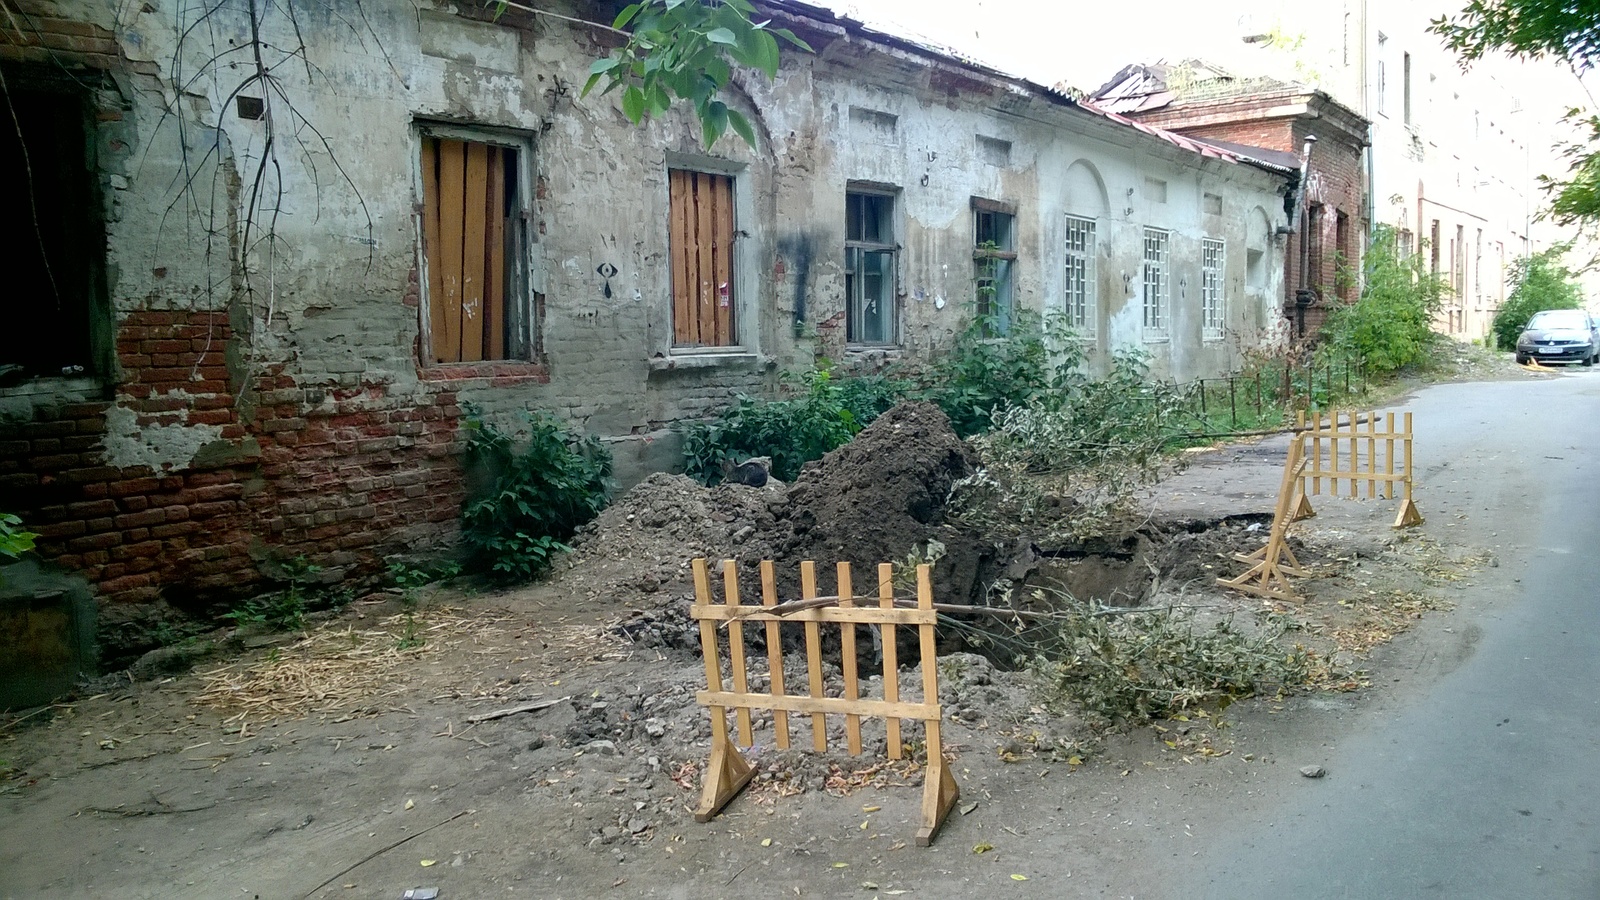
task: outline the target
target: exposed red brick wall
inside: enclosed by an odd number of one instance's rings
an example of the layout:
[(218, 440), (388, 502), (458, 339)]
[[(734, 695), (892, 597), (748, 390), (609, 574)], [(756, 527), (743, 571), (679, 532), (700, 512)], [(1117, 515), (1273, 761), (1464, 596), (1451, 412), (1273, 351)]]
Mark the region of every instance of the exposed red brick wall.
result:
[[(1338, 212), (1348, 216), (1348, 265), (1358, 266), (1366, 227), (1361, 145), (1305, 117), (1254, 118), (1231, 122), (1208, 121), (1199, 125), (1185, 125), (1181, 109), (1159, 115), (1140, 116), (1141, 120), (1185, 134), (1273, 150), (1300, 153), (1307, 134), (1315, 133), (1319, 139), (1313, 152), (1307, 199), (1324, 207), (1320, 223), (1322, 253), (1320, 261), (1308, 279), (1309, 286), (1318, 293), (1317, 303), (1305, 311), (1306, 335), (1315, 335), (1340, 298), (1338, 274), (1339, 249), (1336, 238)], [(1292, 323), (1296, 321), (1295, 294), (1300, 285), (1300, 237), (1297, 223), (1296, 233), (1287, 238), (1285, 250), (1284, 313)]]
[[(159, 598), (188, 609), (241, 596), (262, 585), (264, 561), (305, 558), (351, 576), (379, 571), (385, 555), (450, 539), (463, 495), (457, 442), (462, 414), (456, 392), (462, 385), (524, 383), (546, 378), (541, 367), (500, 363), (428, 371), (420, 392), (394, 396), (385, 384), (337, 388), (308, 387), (279, 370), (258, 374), (241, 400), (223, 358), (233, 336), (221, 313), (138, 312), (128, 315), (118, 328), (119, 380), (109, 401), (40, 405), (33, 421), (0, 423), (0, 491), (6, 511), (19, 514), (40, 536), (38, 554), (62, 567), (80, 572), (98, 589), (103, 605), (149, 603)], [(139, 427), (190, 424), (219, 426), (222, 440), (204, 447), (194, 463), (174, 471), (108, 464), (105, 442), (108, 409), (131, 410)]]

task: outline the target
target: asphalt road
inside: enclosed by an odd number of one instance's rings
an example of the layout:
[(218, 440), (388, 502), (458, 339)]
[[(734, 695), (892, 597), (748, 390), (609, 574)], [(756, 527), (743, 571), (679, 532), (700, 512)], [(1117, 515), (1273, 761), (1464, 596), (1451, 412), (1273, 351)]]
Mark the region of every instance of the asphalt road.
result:
[(1328, 776), (1281, 792), (1242, 824), (1211, 840), (1186, 863), (1201, 876), (1185, 887), (1182, 896), (1224, 898), (1600, 898), (1600, 371), (1578, 371), (1552, 380), (1450, 385), (1427, 389), (1403, 408), (1416, 411), (1419, 494), (1430, 533), (1497, 550), (1500, 567), (1484, 571), (1474, 604), (1462, 603), (1459, 626), (1481, 635), (1459, 666), (1355, 725), (1323, 760)]

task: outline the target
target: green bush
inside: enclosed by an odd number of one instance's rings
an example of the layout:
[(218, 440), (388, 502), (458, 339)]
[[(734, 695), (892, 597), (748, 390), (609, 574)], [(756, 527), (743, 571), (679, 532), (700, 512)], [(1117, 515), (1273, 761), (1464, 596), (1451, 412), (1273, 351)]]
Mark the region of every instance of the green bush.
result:
[(570, 549), (565, 543), (579, 527), (593, 518), (606, 504), (611, 485), (611, 454), (592, 436), (576, 437), (558, 420), (544, 413), (528, 414), (529, 435), (522, 440), (484, 421), (477, 410), (469, 408), (465, 427), (467, 439), (464, 454), (470, 490), (462, 511), (462, 540), (470, 566), (501, 582), (527, 582), (546, 569), (558, 553)]
[(788, 380), (791, 396), (770, 400), (741, 395), (713, 421), (688, 424), (684, 436), (684, 454), (687, 474), (709, 485), (722, 479), (724, 462), (740, 463), (752, 457), (770, 457), (773, 477), (792, 482), (804, 464), (849, 441), (861, 429), (901, 399), (907, 385), (885, 377), (835, 378), (825, 361), (821, 368)]
[(1427, 271), (1421, 253), (1401, 257), (1392, 228), (1379, 225), (1365, 257), (1363, 290), (1356, 302), (1334, 309), (1322, 329), (1322, 341), (1336, 353), (1356, 356), (1375, 372), (1387, 373), (1421, 361), (1435, 337), (1431, 326), (1449, 288), (1440, 276)]
[(989, 430), (996, 410), (1022, 406), (1053, 391), (1082, 362), (1082, 352), (1059, 317), (1044, 318), (1027, 311), (1018, 311), (1010, 323), (992, 315), (974, 314), (949, 348), (936, 354), (929, 365), (920, 372), (921, 395), (937, 404), (950, 419), (956, 433), (964, 438)]
[(1511, 281), (1516, 285), (1494, 319), (1492, 329), (1498, 347), (1505, 349), (1514, 348), (1518, 337), (1534, 314), (1543, 310), (1580, 308), (1582, 304), (1581, 288), (1572, 280), (1573, 274), (1561, 260), (1568, 248), (1563, 244), (1534, 255), (1516, 260), (1513, 265)]

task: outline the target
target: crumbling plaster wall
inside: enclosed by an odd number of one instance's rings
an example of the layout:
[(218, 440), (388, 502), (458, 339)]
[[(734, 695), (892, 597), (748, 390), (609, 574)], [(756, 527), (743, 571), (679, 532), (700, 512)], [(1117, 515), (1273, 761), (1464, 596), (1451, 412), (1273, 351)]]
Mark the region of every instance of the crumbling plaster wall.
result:
[[(1063, 302), (1063, 215), (1098, 212), (1100, 323), (1094, 365), (1117, 345), (1149, 349), (1157, 375), (1185, 378), (1225, 371), (1260, 330), (1266, 310), (1241, 301), (1247, 212), (1272, 207), (1279, 180), (1258, 171), (1206, 160), (1127, 129), (929, 60), (815, 28), (818, 57), (789, 53), (775, 83), (740, 76), (731, 99), (757, 126), (757, 149), (730, 137), (706, 151), (691, 115), (680, 108), (639, 128), (625, 121), (616, 95), (576, 96), (586, 70), (610, 39), (605, 32), (511, 9), (496, 22), (478, 5), (409, 7), (341, 0), (299, 15), (305, 62), (278, 66), (268, 101), (280, 163), (259, 174), (268, 124), (239, 116), (233, 94), (249, 72), (216, 55), (247, 40), (246, 6), (218, 5), (209, 26), (178, 37), (200, 8), (120, 7), (122, 16), (89, 0), (25, 0), (64, 22), (92, 22), (116, 56), (86, 62), (116, 75), (118, 116), (102, 116), (95, 165), (105, 185), (110, 298), (117, 330), (117, 362), (96, 387), (51, 386), (47, 403), (10, 394), (4, 477), (28, 493), (20, 509), (43, 535), (43, 554), (88, 576), (125, 625), (152, 603), (202, 604), (249, 590), (283, 562), (304, 555), (333, 578), (375, 571), (386, 554), (448, 540), (461, 496), (457, 432), (466, 401), (508, 424), (520, 410), (548, 409), (611, 441), (623, 480), (678, 462), (672, 423), (708, 413), (738, 392), (761, 393), (822, 355), (865, 368), (944, 345), (958, 331), (974, 294), (972, 197), (1017, 204), (1017, 302), (1041, 310)], [(435, 121), (519, 136), (531, 142), (531, 288), (544, 298), (540, 355), (530, 360), (460, 366), (419, 365), (418, 124)], [(674, 353), (668, 259), (666, 170), (680, 166), (734, 174), (739, 233), (734, 288), (741, 353)], [(862, 353), (844, 345), (842, 258), (845, 190), (853, 180), (897, 186), (901, 196), (903, 348)], [(1143, 344), (1137, 325), (1142, 226), (1172, 230), (1172, 336), (1162, 344)], [(1199, 341), (1198, 242), (1203, 234), (1227, 238), (1229, 317), (1238, 339)], [(1066, 173), (1091, 166), (1106, 188), (1096, 210), (1077, 207)], [(893, 134), (865, 137), (853, 131), (852, 106), (896, 115)], [(295, 46), (292, 24), (280, 15), (265, 20), (267, 42)], [(1148, 175), (1169, 185), (1164, 205), (1133, 197)], [(1203, 192), (1223, 197), (1223, 215), (1208, 222), (1200, 213)], [(1010, 143), (1009, 160), (979, 150), (978, 136)], [(47, 454), (67, 432), (77, 443), (72, 459)], [(597, 17), (586, 3), (555, 7), (564, 15)]]

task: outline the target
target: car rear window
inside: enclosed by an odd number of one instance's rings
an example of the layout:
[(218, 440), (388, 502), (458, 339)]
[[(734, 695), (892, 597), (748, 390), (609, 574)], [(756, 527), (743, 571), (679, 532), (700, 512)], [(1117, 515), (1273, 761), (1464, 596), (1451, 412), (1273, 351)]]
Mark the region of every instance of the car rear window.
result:
[(1529, 328), (1587, 328), (1586, 316), (1582, 311), (1572, 310), (1559, 310), (1557, 311), (1543, 311), (1535, 314), (1529, 321)]

